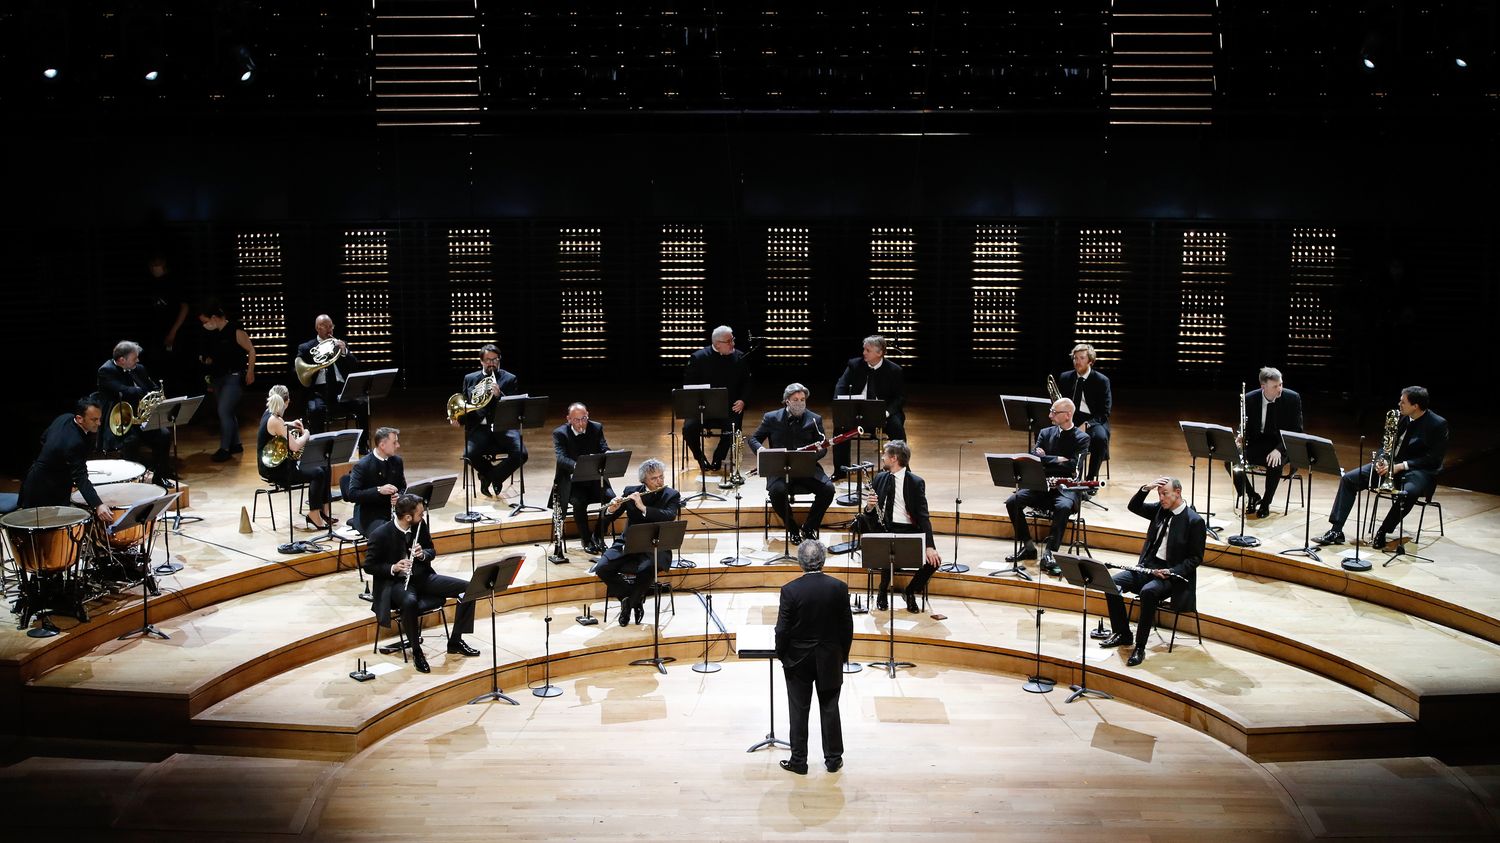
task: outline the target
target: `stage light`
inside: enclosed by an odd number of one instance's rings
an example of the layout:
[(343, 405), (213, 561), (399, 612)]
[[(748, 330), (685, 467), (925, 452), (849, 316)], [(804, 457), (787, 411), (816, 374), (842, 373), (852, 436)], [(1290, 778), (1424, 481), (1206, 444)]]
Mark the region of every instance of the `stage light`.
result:
[(249, 83), (252, 79), (256, 70), (256, 64), (250, 52), (244, 45), (234, 48), (236, 63), (240, 71), (239, 77), (240, 83)]
[(239, 77), (240, 81), (247, 83), (252, 79), (253, 75), (253, 70), (245, 70)]
[(1467, 61), (1461, 57), (1456, 57), (1454, 60), (1456, 67), (1460, 69), (1465, 69), (1469, 66)]
[(150, 70), (144, 75), (144, 79), (149, 82), (154, 82), (158, 80), (159, 76), (159, 72), (155, 70)]
[(58, 77), (59, 71), (55, 68), (51, 67), (44, 69), (42, 75), (47, 79), (54, 79)]
[(1362, 63), (1365, 69), (1370, 70), (1375, 70), (1376, 65), (1373, 59), (1368, 56), (1362, 57)]

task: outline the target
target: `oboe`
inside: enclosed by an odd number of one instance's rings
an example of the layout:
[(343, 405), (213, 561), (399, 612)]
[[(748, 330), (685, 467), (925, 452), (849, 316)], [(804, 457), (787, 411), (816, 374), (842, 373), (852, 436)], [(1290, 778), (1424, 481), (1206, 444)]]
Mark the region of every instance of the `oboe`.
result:
[[(1146, 568), (1141, 566), (1129, 565), (1121, 565), (1105, 561), (1103, 564), (1108, 568), (1120, 570), (1125, 570), (1148, 575), (1155, 576), (1154, 569)], [(1165, 576), (1175, 578), (1183, 582), (1190, 582), (1185, 576), (1173, 572), (1167, 571)]]

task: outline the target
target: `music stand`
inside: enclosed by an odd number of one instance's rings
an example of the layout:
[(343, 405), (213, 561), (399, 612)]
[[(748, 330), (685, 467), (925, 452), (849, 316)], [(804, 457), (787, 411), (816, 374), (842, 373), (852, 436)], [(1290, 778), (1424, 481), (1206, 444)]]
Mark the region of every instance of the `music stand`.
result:
[[(699, 425), (698, 429), (699, 451), (703, 451), (708, 419), (724, 420), (729, 417), (728, 389), (723, 387), (692, 386), (672, 390), (672, 405), (674, 418), (696, 418)], [(700, 492), (683, 498), (683, 504), (702, 499), (725, 501), (724, 497), (706, 491), (706, 472), (700, 466)]]
[[(787, 494), (787, 512), (791, 514), (792, 499), (791, 480), (809, 478), (813, 476), (821, 454), (818, 450), (808, 451), (768, 448), (762, 448), (757, 451), (757, 469), (761, 476), (768, 478), (776, 476), (782, 477)], [(784, 528), (785, 550), (790, 550), (791, 528), (790, 519), (784, 519)], [(764, 563), (771, 566), (783, 560), (795, 560), (791, 554), (784, 553)]]
[[(1329, 439), (1291, 431), (1281, 431), (1287, 450), (1287, 459), (1293, 466), (1307, 471), (1307, 500), (1312, 501), (1313, 474), (1319, 472), (1342, 476), (1334, 444)], [(1311, 505), (1305, 508), (1304, 546), (1281, 551), (1282, 555), (1304, 555), (1316, 561), (1322, 562), (1310, 537), (1310, 525)], [(1369, 563), (1364, 563), (1365, 568), (1352, 570), (1369, 570)]]
[[(518, 395), (501, 397), (494, 405), (493, 428), (500, 431), (518, 430), (521, 450), (525, 450), (525, 429), (541, 427), (548, 412), (549, 396)], [(516, 504), (511, 505), (511, 517), (527, 512), (546, 512), (545, 508), (525, 504), (525, 468), (524, 463), (519, 467), (520, 481), (520, 495)]]
[(410, 485), (404, 490), (406, 494), (415, 495), (423, 499), (425, 507), (428, 511), (446, 506), (457, 483), (459, 478), (458, 474), (449, 474), (426, 479)]
[(1028, 451), (1032, 448), (1038, 431), (1051, 424), (1050, 417), (1051, 402), (1042, 398), (1001, 394), (1000, 397), (1008, 429), (1027, 432), (1027, 447)]
[[(171, 464), (174, 470), (174, 484), (180, 481), (175, 474), (175, 469), (178, 459), (177, 430), (179, 426), (189, 423), (204, 400), (204, 395), (189, 397), (178, 397), (160, 402), (152, 409), (142, 430), (152, 430), (162, 428), (170, 429), (172, 441)], [(167, 519), (172, 522), (172, 531), (181, 534), (181, 524), (201, 522), (202, 518), (198, 516), (182, 516), (179, 498), (174, 514), (163, 520), (164, 530)], [(182, 569), (169, 559), (162, 566), (175, 566), (171, 573)]]
[(154, 637), (166, 640), (171, 637), (157, 629), (149, 622), (149, 600), (153, 584), (150, 569), (146, 567), (149, 561), (150, 548), (149, 541), (154, 532), (147, 527), (176, 501), (180, 494), (175, 492), (135, 503), (107, 527), (109, 534), (114, 535), (130, 529), (141, 528), (147, 537), (142, 574), (143, 601), (142, 610), (142, 626), (119, 636), (116, 640), (126, 640), (137, 635), (146, 638)]
[(1206, 505), (1200, 512), (1204, 519), (1207, 531), (1217, 540), (1222, 540), (1219, 534), (1221, 528), (1212, 524), (1212, 466), (1214, 460), (1223, 459), (1222, 453), (1237, 453), (1237, 447), (1234, 440), (1234, 431), (1222, 425), (1185, 421), (1178, 421), (1191, 457), (1190, 503), (1196, 511), (1196, 466), (1198, 458), (1209, 460), (1210, 471), (1207, 478)]
[(659, 649), (660, 593), (658, 575), (659, 554), (660, 550), (679, 551), (685, 538), (687, 523), (682, 520), (638, 524), (630, 525), (625, 532), (625, 544), (623, 552), (627, 555), (649, 553), (652, 558), (651, 563), (652, 589), (654, 600), (653, 637), (653, 657), (635, 660), (629, 664), (639, 666), (654, 665), (660, 673), (666, 674), (664, 663), (675, 661), (674, 657), (660, 657)]
[[(298, 457), (298, 467), (304, 462), (311, 464), (322, 463), (330, 478), (332, 462), (348, 462), (352, 456), (356, 445), (363, 435), (363, 431), (345, 431), (322, 432), (308, 437)], [(324, 549), (315, 540), (296, 540), (293, 533), (294, 517), (290, 493), (288, 496), (288, 506), (289, 542), (278, 546), (277, 551), (284, 554), (320, 552)], [(326, 536), (332, 536), (331, 525)]]
[(471, 603), (488, 596), (491, 612), (492, 690), (469, 701), (470, 705), (485, 702), (506, 702), (513, 705), (520, 704), (500, 691), (498, 684), (498, 641), (496, 629), (494, 598), (496, 592), (505, 590), (512, 585), (525, 558), (524, 554), (516, 554), (479, 566), (475, 570), (458, 603)]
[(1104, 594), (1121, 594), (1104, 564), (1092, 559), (1064, 554), (1054, 554), (1054, 559), (1060, 566), (1066, 581), (1082, 589), (1083, 605), (1081, 635), (1080, 682), (1070, 687), (1073, 692), (1064, 702), (1070, 703), (1090, 694), (1106, 699), (1113, 699), (1112, 694), (1087, 687), (1087, 655), (1090, 638), (1088, 634), (1088, 590), (1092, 588)]
[[(582, 455), (576, 460), (568, 493), (571, 500), (571, 487), (579, 483), (596, 483), (599, 491), (599, 500), (601, 504), (607, 504), (603, 491), (608, 480), (623, 477), (626, 473), (632, 454), (631, 450), (612, 450), (599, 454), (590, 454)], [(600, 531), (602, 534), (604, 515), (601, 509), (600, 517)], [(571, 502), (563, 501), (564, 513)]]
[(765, 659), (768, 667), (769, 728), (765, 738), (749, 747), (746, 752), (751, 753), (764, 748), (780, 746), (791, 748), (790, 742), (775, 737), (774, 672), (774, 662), (778, 659), (773, 640), (767, 640), (765, 635), (766, 627), (758, 627), (753, 630), (741, 630), (737, 635), (737, 656), (743, 659), (758, 658)]
[[(861, 541), (862, 566), (871, 571), (883, 571), (889, 572), (893, 589), (895, 570), (918, 570), (925, 561), (925, 538), (919, 534), (870, 533), (862, 536)], [(896, 660), (894, 653), (894, 601), (888, 601), (888, 633), (889, 655), (887, 661), (869, 663), (871, 667), (885, 668), (890, 678), (895, 678), (897, 669), (903, 667), (915, 667), (914, 663)]]
[[(1039, 458), (1032, 454), (996, 454), (986, 453), (985, 457), (993, 483), (996, 487), (1022, 490), (1047, 491), (1045, 466)], [(991, 571), (987, 576), (1001, 576), (1013, 574), (1029, 582), (1030, 577), (1017, 559), (1010, 568)], [(1019, 554), (1021, 547), (1019, 533), (1012, 524), (1013, 536), (1013, 556)]]
[[(863, 463), (862, 445), (865, 440), (879, 442), (878, 431), (882, 429), (886, 418), (886, 400), (845, 396), (835, 396), (832, 403), (833, 411), (833, 430), (837, 432), (860, 429), (866, 432), (854, 438), (855, 450), (854, 464), (850, 466), (835, 466), (835, 470), (846, 473)], [(835, 502), (843, 506), (862, 506), (863, 496), (863, 472), (853, 472), (857, 475), (854, 491), (836, 497)]]
[(344, 382), (344, 386), (337, 399), (341, 403), (365, 402), (367, 407), (367, 425), (373, 424), (373, 401), (378, 398), (383, 399), (389, 395), (400, 372), (399, 368), (392, 368), (354, 373), (347, 376)]

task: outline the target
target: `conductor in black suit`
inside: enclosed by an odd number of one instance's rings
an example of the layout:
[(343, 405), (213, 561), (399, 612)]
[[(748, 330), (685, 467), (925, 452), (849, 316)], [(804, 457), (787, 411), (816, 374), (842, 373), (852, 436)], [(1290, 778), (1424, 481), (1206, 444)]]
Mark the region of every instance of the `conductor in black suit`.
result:
[[(888, 439), (905, 439), (904, 420), (905, 386), (901, 366), (885, 358), (888, 342), (882, 335), (870, 335), (863, 340), (861, 356), (849, 360), (835, 387), (835, 396), (881, 399), (885, 401), (885, 418), (882, 427)], [(846, 442), (833, 446), (835, 477), (840, 479), (846, 472), (842, 469), (849, 464), (851, 446)], [(873, 425), (866, 430), (873, 433)]]
[[(788, 480), (779, 476), (766, 478), (766, 487), (771, 504), (784, 524), (789, 528), (792, 542), (796, 544), (803, 538), (816, 538), (825, 512), (831, 504), (835, 493), (833, 484), (820, 465), (815, 465), (816, 473), (811, 477)], [(822, 441), (826, 438), (819, 415), (807, 410), (808, 389), (800, 383), (792, 383), (785, 388), (783, 394), (784, 409), (766, 413), (747, 443), (753, 454), (763, 447), (796, 450)], [(804, 523), (799, 527), (794, 520), (789, 501), (791, 490), (814, 494), (814, 502)]]
[(59, 415), (49, 425), (42, 436), (40, 453), (29, 469), (20, 491), (18, 502), (20, 508), (47, 506), (69, 506), (72, 486), (76, 486), (87, 503), (101, 520), (108, 523), (115, 519), (111, 508), (103, 504), (88, 475), (87, 461), (94, 452), (103, 411), (97, 398), (91, 396), (79, 399), (72, 412)]
[(609, 450), (602, 424), (590, 420), (588, 409), (582, 402), (569, 405), (566, 422), (552, 432), (556, 461), (554, 501), (572, 505), (575, 524), (586, 553), (601, 554), (605, 550), (602, 540), (603, 516), (595, 528), (589, 528), (587, 508), (590, 503), (603, 503), (613, 498), (614, 494), (611, 484), (606, 478), (601, 485), (597, 478), (578, 478), (576, 483), (573, 476), (578, 458), (585, 455), (602, 454)]
[[(1051, 555), (1059, 549), (1068, 521), (1081, 504), (1079, 491), (1059, 488), (1041, 490), (1021, 489), (1010, 495), (1004, 504), (1017, 539), (1021, 544), (1020, 549), (1005, 561), (1019, 565), (1024, 559), (1038, 559), (1038, 552), (1030, 534), (1026, 508), (1051, 511), (1051, 528), (1040, 564), (1041, 570), (1055, 576), (1061, 575), (1061, 568)], [(1049, 414), (1053, 424), (1038, 433), (1033, 453), (1042, 461), (1046, 477), (1076, 477), (1080, 470), (1080, 462), (1086, 459), (1090, 442), (1089, 437), (1073, 423), (1074, 405), (1069, 398), (1060, 398), (1052, 404)]]
[[(464, 580), (436, 573), (431, 564), (435, 556), (430, 530), (423, 521), (426, 509), (424, 501), (416, 495), (401, 494), (394, 505), (395, 520), (381, 522), (369, 536), (364, 568), (374, 579), (372, 607), (380, 626), (389, 627), (391, 609), (399, 609), (401, 628), (409, 645), (414, 666), (419, 672), (428, 673), (431, 669), (421, 648), (418, 621), (420, 613), (440, 607), (447, 598), (460, 597), (468, 586)], [(480, 653), (464, 642), (461, 636), (473, 630), (474, 602), (457, 604), (446, 652), (453, 655), (476, 656)]]
[(358, 461), (351, 471), (348, 496), (354, 505), (351, 525), (367, 537), (383, 522), (390, 520), (392, 508), (398, 497), (407, 487), (403, 460), (399, 455), (401, 444), (399, 438), (400, 430), (392, 427), (380, 427), (374, 434), (373, 449)]
[[(607, 504), (601, 519), (601, 523), (613, 523), (622, 512), (627, 515), (627, 529), (621, 531), (612, 546), (606, 551), (591, 571), (606, 583), (608, 593), (620, 599), (619, 624), (627, 625), (633, 609), (635, 623), (642, 623), (644, 599), (652, 583), (651, 569), (653, 553), (625, 554), (625, 533), (630, 526), (641, 523), (653, 523), (677, 520), (681, 504), (681, 494), (665, 484), (665, 466), (660, 460), (653, 458), (645, 461), (638, 468), (639, 485), (627, 486), (622, 493)], [(669, 569), (672, 558), (671, 551), (660, 551), (654, 554), (658, 573)], [(626, 576), (634, 577), (634, 583), (627, 583)]]
[[(496, 379), (490, 387), (491, 401), (482, 409), (466, 413), (461, 419), (466, 432), (465, 458), (480, 474), (480, 493), (488, 498), (493, 493), (498, 494), (506, 480), (528, 460), (528, 453), (523, 445), (519, 430), (497, 431), (493, 429), (497, 400), (506, 396), (521, 394), (517, 376), (500, 368), (501, 356), (495, 344), (485, 344), (481, 350), (481, 369), (464, 377), (461, 393), (467, 401), (471, 397), (475, 386), (487, 376)], [(506, 458), (497, 463), (492, 458), (503, 453)]]
[[(1154, 625), (1157, 606), (1163, 600), (1172, 598), (1180, 611), (1193, 611), (1192, 599), (1195, 595), (1196, 570), (1203, 558), (1206, 542), (1206, 525), (1202, 517), (1182, 499), (1180, 479), (1162, 477), (1139, 489), (1128, 504), (1130, 511), (1150, 521), (1144, 545), (1136, 565), (1151, 572), (1119, 571), (1112, 578), (1120, 590), (1134, 592), (1139, 596), (1140, 618), (1135, 635), (1131, 635), (1125, 603), (1119, 594), (1106, 594), (1112, 634), (1100, 643), (1101, 647), (1135, 646), (1126, 664), (1133, 667), (1144, 660), (1148, 637)], [(1145, 503), (1147, 493), (1157, 493), (1158, 502)]]
[(1077, 343), (1072, 350), (1073, 369), (1060, 374), (1057, 380), (1061, 396), (1071, 399), (1075, 405), (1074, 422), (1090, 437), (1089, 458), (1085, 479), (1096, 480), (1102, 463), (1109, 458), (1110, 429), (1109, 422), (1112, 406), (1112, 392), (1110, 379), (1092, 367), (1097, 357), (1095, 349), (1089, 343)]
[[(112, 407), (119, 402), (126, 402), (133, 412), (139, 409), (141, 397), (160, 388), (139, 360), (143, 346), (125, 339), (114, 346), (112, 359), (101, 365), (97, 372), (97, 389), (107, 415)], [(104, 451), (119, 450), (126, 456), (146, 464), (152, 470), (152, 483), (167, 488), (172, 478), (171, 451), (171, 435), (164, 429), (145, 431), (140, 426), (144, 418), (134, 417), (130, 426), (123, 436), (116, 436), (106, 424), (101, 434)], [(151, 450), (151, 460), (141, 454), (143, 446)]]
[(780, 588), (778, 620), (775, 629), (775, 648), (786, 677), (790, 727), (791, 758), (779, 762), (782, 768), (804, 776), (808, 770), (808, 721), (814, 685), (818, 695), (824, 763), (828, 772), (837, 772), (843, 765), (843, 743), (838, 705), (843, 675), (842, 669), (850, 653), (854, 628), (846, 583), (822, 572), (827, 553), (821, 541), (804, 541), (796, 551), (803, 575)]
[(1252, 511), (1260, 518), (1268, 517), (1271, 504), (1282, 477), (1287, 451), (1281, 431), (1286, 430), (1300, 433), (1304, 431), (1301, 397), (1297, 392), (1283, 387), (1281, 371), (1272, 367), (1262, 367), (1258, 376), (1260, 387), (1245, 394), (1245, 436), (1242, 444), (1247, 464), (1264, 466), (1267, 472), (1264, 495), (1257, 495), (1249, 478), (1233, 470), (1233, 463), (1224, 463), (1234, 479), (1237, 494), (1246, 497), (1246, 512)]
[(313, 377), (306, 405), (306, 419), (311, 433), (325, 432), (330, 411), (335, 409), (349, 414), (362, 434), (359, 445), (362, 452), (369, 452), (368, 405), (363, 401), (342, 402), (338, 400), (350, 372), (358, 363), (343, 340), (334, 338), (335, 323), (326, 313), (315, 318), (315, 337), (300, 344), (296, 356), (309, 365), (314, 363), (313, 351), (322, 342), (333, 340), (340, 355), (334, 363), (318, 371)]
[(751, 376), (744, 352), (736, 349), (733, 331), (729, 326), (720, 325), (712, 332), (710, 345), (692, 353), (684, 370), (683, 385), (705, 385), (726, 388), (730, 404), (728, 418), (709, 418), (704, 420), (707, 427), (716, 427), (723, 431), (715, 448), (712, 462), (707, 462), (700, 439), (700, 424), (696, 417), (685, 419), (683, 426), (683, 436), (702, 471), (720, 471), (732, 442), (732, 428), (743, 429), (743, 415), (750, 392)]
[[(935, 544), (923, 478), (908, 470), (911, 456), (910, 446), (903, 440), (891, 440), (884, 445), (881, 458), (883, 470), (873, 478), (865, 500), (865, 509), (859, 517), (861, 532), (879, 532), (921, 534), (925, 540), (925, 563), (918, 570), (904, 590), (906, 608), (909, 613), (920, 613), (916, 595), (922, 592), (930, 578), (942, 563)], [(881, 569), (876, 609), (887, 610), (891, 573), (888, 567)]]

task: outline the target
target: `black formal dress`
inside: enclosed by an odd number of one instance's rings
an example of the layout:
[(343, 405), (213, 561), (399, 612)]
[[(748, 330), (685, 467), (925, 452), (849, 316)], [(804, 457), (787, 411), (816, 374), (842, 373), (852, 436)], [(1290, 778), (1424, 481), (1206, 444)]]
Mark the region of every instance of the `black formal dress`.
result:
[[(1068, 520), (1081, 503), (1079, 490), (1037, 490), (1021, 489), (1009, 496), (1005, 506), (1017, 538), (1024, 544), (1032, 543), (1025, 511), (1028, 507), (1052, 512), (1050, 533), (1047, 542), (1047, 548), (1055, 553), (1060, 547)], [(1066, 431), (1055, 425), (1043, 429), (1037, 436), (1035, 447), (1041, 449), (1046, 456), (1041, 457), (1046, 477), (1072, 477), (1077, 473), (1081, 460), (1086, 460), (1091, 442), (1089, 435), (1075, 425)]]
[[(1262, 389), (1258, 388), (1247, 393), (1245, 399), (1246, 432), (1245, 439), (1245, 453), (1247, 464), (1267, 467), (1265, 489), (1261, 497), (1267, 507), (1275, 494), (1283, 474), (1287, 470), (1286, 449), (1282, 431), (1304, 432), (1302, 402), (1299, 393), (1285, 388), (1277, 400), (1266, 403)], [(1238, 495), (1246, 496), (1253, 491), (1250, 480), (1233, 471), (1233, 463), (1225, 461), (1225, 466), (1232, 474)], [(1267, 456), (1274, 451), (1279, 451), (1282, 457), (1280, 466), (1273, 470), (1267, 464)]]
[[(631, 526), (642, 523), (657, 523), (677, 520), (682, 502), (680, 492), (666, 485), (654, 493), (646, 493), (644, 483), (625, 487), (622, 495), (627, 496), (640, 490), (646, 510), (643, 514), (632, 501), (624, 502), (612, 515), (607, 512), (600, 517), (603, 523), (613, 523), (623, 512), (627, 519), (626, 530), (621, 530), (613, 543), (603, 554), (592, 570), (606, 585), (609, 594), (620, 599), (622, 614), (629, 607), (640, 608), (650, 587), (652, 558), (651, 553), (629, 554), (625, 553), (625, 532)], [(656, 555), (657, 572), (669, 570), (673, 556), (671, 551), (659, 551)], [(633, 584), (626, 581), (626, 576), (635, 578)]]
[[(1162, 578), (1133, 571), (1121, 571), (1114, 574), (1113, 580), (1121, 590), (1134, 592), (1139, 596), (1140, 616), (1134, 640), (1138, 648), (1144, 648), (1155, 621), (1157, 605), (1171, 596), (1180, 611), (1195, 611), (1196, 570), (1203, 558), (1206, 542), (1206, 524), (1201, 516), (1184, 501), (1179, 512), (1164, 511), (1159, 502), (1146, 503), (1146, 495), (1155, 493), (1154, 487), (1138, 490), (1128, 504), (1130, 511), (1151, 521), (1137, 564), (1140, 568), (1165, 569), (1186, 578), (1186, 582), (1172, 577)], [(1128, 619), (1125, 603), (1119, 595), (1107, 593), (1106, 597), (1113, 633), (1129, 636)]]
[[(868, 509), (863, 510), (857, 520), (862, 532), (883, 532), (924, 535), (925, 548), (936, 548), (925, 489), (925, 480), (909, 470), (902, 471), (901, 496), (905, 511), (903, 519), (896, 506), (896, 475), (883, 470), (871, 480), (871, 488), (876, 494), (880, 520)], [(905, 594), (910, 601), (923, 591), (936, 568), (923, 562), (905, 589)], [(879, 592), (883, 602), (890, 585), (890, 570), (887, 566), (880, 571)]]
[[(732, 408), (736, 401), (749, 402), (751, 374), (744, 352), (738, 349), (727, 355), (720, 354), (711, 346), (692, 352), (683, 374), (683, 384), (688, 385), (708, 384), (713, 387), (726, 389), (729, 412), (726, 417), (704, 419), (706, 426), (723, 430), (714, 451), (712, 465), (721, 466), (732, 443), (732, 428), (743, 428), (743, 412), (735, 413)], [(684, 438), (695, 459), (700, 465), (707, 462), (699, 437), (700, 427), (698, 418), (684, 419), (683, 430)]]
[[(904, 420), (905, 387), (901, 366), (889, 359), (883, 359), (879, 367), (872, 369), (860, 356), (849, 360), (844, 371), (836, 382), (834, 395), (850, 397), (862, 394), (868, 399), (881, 399), (885, 401), (886, 417), (881, 427), (888, 439), (905, 439)], [(847, 441), (832, 447), (835, 473), (842, 475), (842, 468), (850, 464), (851, 445)], [(873, 427), (866, 424), (866, 431), (873, 434)]]
[(1090, 440), (1090, 458), (1085, 477), (1088, 481), (1097, 479), (1102, 462), (1109, 458), (1109, 420), (1112, 408), (1112, 392), (1110, 380), (1096, 369), (1092, 369), (1087, 377), (1080, 379), (1075, 371), (1071, 369), (1061, 373), (1057, 379), (1061, 396), (1071, 398), (1075, 405), (1074, 424), (1082, 427), (1087, 424), (1086, 432)]
[[(122, 401), (128, 404), (133, 412), (139, 408), (141, 397), (159, 388), (142, 363), (129, 370), (121, 369), (113, 359), (103, 364), (97, 371), (97, 391), (104, 405), (100, 435), (104, 451), (120, 451), (125, 457), (145, 464), (152, 471), (154, 483), (164, 486), (173, 476), (171, 461), (171, 434), (166, 430), (143, 431), (140, 425), (146, 419), (136, 418), (124, 436), (116, 436), (109, 427), (109, 416), (114, 405)], [(144, 455), (143, 450), (150, 450), (149, 458)]]
[[(516, 429), (497, 431), (493, 429), (495, 413), (500, 397), (521, 394), (518, 379), (514, 374), (499, 368), (495, 375), (500, 394), (482, 409), (465, 414), (461, 419), (466, 432), (465, 458), (477, 469), (484, 485), (492, 485), (497, 493), (505, 481), (527, 461), (528, 453), (522, 443), (520, 431)], [(463, 382), (462, 393), (467, 400), (473, 388), (485, 375), (483, 369), (466, 375)], [(492, 459), (498, 454), (504, 454), (505, 458), (497, 463)]]
[(261, 479), (283, 486), (290, 486), (306, 482), (308, 486), (307, 497), (309, 506), (313, 509), (320, 509), (330, 501), (329, 467), (323, 463), (303, 464), (299, 454), (289, 454), (285, 460), (276, 467), (267, 467), (260, 458), (272, 437), (268, 427), (272, 413), (267, 409), (260, 419), (257, 436), (256, 465)]
[(373, 451), (358, 461), (350, 473), (348, 498), (354, 503), (351, 525), (368, 537), (378, 526), (381, 521), (390, 521), (392, 506), (390, 498), (378, 491), (380, 486), (390, 484), (400, 491), (406, 490), (407, 484), (404, 472), (404, 463), (400, 455), (382, 459)]
[[(807, 478), (794, 478), (789, 482), (779, 476), (766, 478), (766, 488), (772, 505), (784, 525), (788, 525), (794, 534), (815, 535), (820, 528), (824, 514), (832, 502), (835, 492), (833, 484), (819, 463), (814, 475)], [(747, 443), (753, 453), (757, 453), (762, 446), (794, 450), (823, 440), (824, 434), (820, 415), (807, 410), (801, 417), (792, 416), (788, 410), (783, 409), (765, 413), (756, 430)], [(795, 523), (790, 505), (790, 491), (800, 491), (814, 494), (814, 502), (803, 525), (799, 528)]]
[(590, 503), (606, 503), (615, 495), (608, 479), (601, 485), (597, 478), (573, 477), (578, 458), (585, 455), (606, 453), (609, 449), (601, 423), (589, 421), (583, 434), (575, 433), (570, 425), (566, 423), (553, 430), (552, 435), (556, 460), (554, 501), (563, 501), (572, 505), (573, 517), (580, 539), (587, 544), (600, 543), (604, 519), (601, 514), (598, 527), (589, 528), (587, 508)]
[(787, 684), (791, 750), (790, 765), (800, 768), (806, 767), (808, 751), (808, 721), (814, 686), (819, 700), (822, 743), (825, 764), (838, 765), (844, 752), (838, 704), (843, 674), (842, 670), (852, 647), (853, 624), (847, 585), (841, 580), (820, 572), (809, 572), (783, 586), (780, 591), (778, 619), (775, 629), (775, 650), (782, 663)]
[[(1432, 494), (1436, 488), (1438, 477), (1443, 468), (1449, 439), (1449, 426), (1444, 418), (1429, 410), (1417, 419), (1401, 418), (1398, 422), (1396, 436), (1397, 446), (1392, 465), (1407, 462), (1409, 469), (1395, 476), (1395, 485), (1403, 494), (1396, 496), (1379, 529), (1381, 534), (1394, 532), (1418, 498)], [(1370, 462), (1343, 474), (1330, 516), (1333, 529), (1341, 531), (1360, 491), (1373, 485), (1378, 479)]]
[[(306, 403), (306, 424), (310, 433), (326, 432), (329, 415), (334, 411), (347, 414), (362, 433), (359, 445), (362, 452), (368, 452), (372, 446), (369, 424), (368, 402), (362, 401), (338, 401), (348, 375), (359, 364), (351, 352), (347, 352), (334, 363), (317, 372), (309, 388)], [(297, 350), (297, 357), (307, 364), (314, 364), (313, 351), (321, 340), (315, 337), (300, 344)]]
[(19, 508), (71, 505), (71, 488), (76, 485), (91, 508), (101, 506), (101, 500), (88, 476), (87, 461), (95, 451), (96, 437), (87, 433), (75, 422), (73, 413), (69, 412), (56, 417), (42, 434), (40, 454), (30, 467), (24, 480), (18, 500)]
[[(399, 610), (402, 631), (414, 650), (420, 651), (418, 622), (419, 614), (440, 607), (446, 599), (462, 596), (468, 583), (461, 579), (435, 573), (431, 563), (435, 557), (429, 525), (420, 523), (410, 531), (403, 531), (391, 520), (379, 524), (368, 537), (364, 570), (373, 577), (372, 608), (380, 626), (389, 627), (391, 610)], [(474, 602), (457, 604), (448, 647), (454, 648), (462, 635), (473, 632)], [(403, 585), (403, 577), (392, 575), (391, 568), (408, 555), (418, 541), (422, 558), (414, 558), (409, 584)]]

